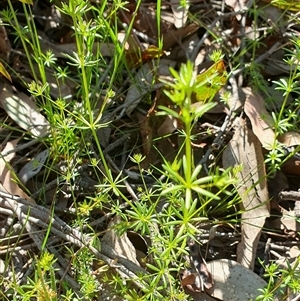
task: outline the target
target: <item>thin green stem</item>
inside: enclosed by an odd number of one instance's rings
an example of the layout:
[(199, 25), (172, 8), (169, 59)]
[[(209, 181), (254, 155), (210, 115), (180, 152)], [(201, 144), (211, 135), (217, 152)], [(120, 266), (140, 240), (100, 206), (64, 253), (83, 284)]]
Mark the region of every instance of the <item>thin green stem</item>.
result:
[(21, 29), (21, 27), (18, 20), (14, 9), (12, 5), (10, 0), (8, 2), (11, 12), (13, 12), (13, 21), (11, 22), (10, 23), (15, 30), (17, 34), (18, 38), (19, 37), (24, 48), (25, 53), (28, 60), (28, 62), (30, 66), (30, 68), (33, 74), (33, 76), (36, 82), (38, 82), (38, 78), (35, 71), (32, 61), (30, 53), (27, 46), (27, 42), (25, 38), (24, 39), (24, 34)]

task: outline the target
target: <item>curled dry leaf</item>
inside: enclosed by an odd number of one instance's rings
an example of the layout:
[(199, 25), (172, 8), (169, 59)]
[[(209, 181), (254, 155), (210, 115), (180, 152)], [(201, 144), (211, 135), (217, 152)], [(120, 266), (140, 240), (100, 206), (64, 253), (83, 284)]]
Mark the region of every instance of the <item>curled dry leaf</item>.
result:
[(147, 62), (153, 59), (161, 57), (164, 53), (163, 50), (160, 49), (153, 45), (150, 45), (149, 47), (143, 50), (139, 49), (128, 50), (127, 52), (125, 49), (125, 58), (129, 67), (131, 68)]
[(133, 262), (137, 265), (139, 266), (139, 262), (137, 260), (136, 250), (131, 242), (128, 238), (126, 233), (121, 236), (119, 236), (117, 232), (113, 229), (114, 225), (115, 225), (120, 222), (120, 218), (121, 217), (117, 216), (108, 224), (108, 229), (102, 239), (102, 242), (113, 248), (118, 255), (126, 258)]
[(132, 231), (128, 231), (127, 234), (128, 239), (130, 240), (135, 249), (136, 253), (136, 258), (142, 268), (146, 268), (147, 257), (148, 251), (148, 244), (144, 237), (142, 237), (139, 233)]
[(272, 118), (265, 108), (264, 101), (257, 93), (253, 92), (251, 88), (243, 88), (243, 92), (246, 94), (246, 99), (244, 107), (245, 112), (249, 118), (252, 126), (252, 130), (261, 143), (265, 149), (270, 149), (270, 147), (274, 142), (276, 138), (273, 129), (273, 122)]
[[(118, 234), (113, 228), (117, 224), (120, 222), (120, 217), (116, 216), (108, 225), (108, 229), (103, 237), (101, 241), (103, 246), (104, 245), (108, 246), (115, 251), (116, 254), (129, 260), (133, 262), (140, 267), (137, 257), (136, 251), (133, 245), (129, 239), (126, 233), (120, 236)], [(110, 279), (115, 276), (116, 272), (114, 269), (108, 269), (99, 273), (98, 281), (99, 280), (101, 284), (101, 293), (100, 291), (101, 300), (105, 300), (124, 301), (124, 297), (119, 293), (115, 291), (114, 285), (105, 279)], [(123, 275), (121, 271), (118, 271), (121, 276)], [(124, 275), (125, 279), (127, 277)]]
[(189, 292), (201, 292), (203, 291), (201, 287), (201, 281), (200, 277), (196, 272), (192, 272), (190, 269), (186, 269), (183, 273), (182, 277), (181, 282), (182, 287), (186, 287), (187, 288)]
[(282, 166), (281, 170), (287, 175), (300, 176), (300, 160), (299, 160), (296, 158), (292, 157)]
[(241, 118), (236, 118), (235, 133), (232, 139), (227, 146), (223, 153), (223, 164), (224, 168), (233, 167), (239, 165), (243, 168), (237, 175), (239, 181), (235, 186), (242, 201), (241, 205), (242, 215), (242, 226), (241, 241), (238, 247), (237, 259), (242, 265), (253, 270), (256, 256), (256, 250), (265, 220), (269, 215), (269, 197), (267, 188), (266, 175), (264, 163), (264, 159), (260, 142), (251, 130), (246, 126), (245, 121)]
[[(6, 192), (15, 196), (18, 196), (34, 203), (36, 202), (31, 198), (21, 189), (20, 188), (17, 183), (16, 175), (13, 171), (13, 168), (9, 165), (9, 161), (14, 157), (15, 153), (11, 153), (11, 154), (6, 156), (6, 157), (1, 156), (0, 161), (0, 189), (5, 192)], [(6, 153), (15, 148), (19, 140), (18, 138), (7, 143), (5, 147), (2, 152), (3, 154)]]
[(50, 125), (44, 116), (40, 113), (38, 108), (31, 98), (29, 98), (26, 94), (22, 93), (14, 94), (11, 86), (7, 85), (0, 85), (0, 102), (2, 107), (13, 120), (23, 129), (29, 132), (36, 137), (40, 137), (44, 136), (48, 133)]

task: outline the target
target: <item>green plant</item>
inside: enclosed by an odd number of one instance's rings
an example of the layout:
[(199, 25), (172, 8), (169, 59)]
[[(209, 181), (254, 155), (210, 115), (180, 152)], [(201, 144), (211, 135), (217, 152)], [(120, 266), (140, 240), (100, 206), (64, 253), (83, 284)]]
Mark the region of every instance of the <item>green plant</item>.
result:
[[(192, 110), (192, 93), (197, 93), (204, 84), (203, 82), (197, 82), (191, 62), (181, 65), (179, 72), (171, 68), (171, 72), (174, 77), (174, 82), (164, 82), (171, 90), (164, 91), (179, 110), (175, 110), (165, 107), (160, 107), (159, 115), (173, 116), (182, 122), (183, 126), (181, 133), (184, 137), (182, 158), (179, 153), (172, 163), (164, 159), (163, 170), (156, 170), (164, 176), (163, 181), (159, 181), (150, 190), (144, 182), (144, 187), (140, 187), (140, 200), (131, 204), (123, 216), (126, 222), (120, 224), (117, 228), (132, 229), (150, 237), (152, 243), (149, 251), (154, 261), (146, 265), (152, 272), (152, 279), (144, 296), (145, 300), (155, 300), (153, 289), (162, 290), (169, 289), (168, 295), (172, 298), (182, 296), (182, 292), (173, 284), (179, 281), (175, 277), (184, 266), (183, 257), (188, 254), (186, 247), (189, 240), (196, 238), (200, 231), (197, 225), (208, 221), (207, 205), (213, 200), (220, 200), (218, 194), (210, 192), (212, 187), (217, 187), (220, 193), (224, 192), (228, 186), (235, 181), (229, 174), (229, 170), (221, 172), (216, 171), (213, 175), (199, 177), (202, 167), (194, 162), (191, 144), (193, 138), (192, 129), (194, 121), (212, 108), (215, 104), (209, 101), (196, 109)], [(144, 158), (140, 154), (136, 154), (130, 159), (137, 164), (142, 175), (143, 171), (140, 165)], [(158, 211), (163, 202), (163, 208)], [(217, 56), (216, 61), (221, 58)]]
[(58, 282), (55, 276), (55, 271), (54, 264), (56, 260), (53, 254), (48, 254), (50, 253), (46, 252), (39, 257), (41, 258), (36, 258), (36, 264), (34, 272), (34, 278), (29, 280), (29, 283), (21, 286), (14, 284), (12, 286), (18, 294), (22, 296), (23, 300), (32, 300), (34, 297), (38, 300), (42, 300), (53, 301), (58, 300), (57, 295), (57, 290), (56, 290)]
[[(290, 131), (297, 131), (299, 127), (299, 118), (298, 114), (300, 106), (299, 105), (299, 98), (300, 92), (298, 83), (300, 74), (300, 70), (297, 63), (300, 58), (300, 42), (299, 38), (294, 37), (291, 41), (293, 46), (293, 50), (286, 49), (287, 53), (286, 58), (284, 61), (290, 68), (289, 76), (273, 82), (277, 85), (275, 89), (281, 91), (283, 100), (279, 110), (272, 113), (274, 124), (275, 139), (270, 151), (267, 154), (265, 162), (269, 171), (269, 175), (274, 175), (288, 159), (295, 155), (300, 149), (300, 147), (290, 148), (284, 147), (277, 139), (283, 134)], [(268, 283), (267, 287), (260, 290), (261, 294), (256, 300), (266, 301), (273, 300), (275, 295), (280, 300), (287, 300), (291, 294), (299, 294), (300, 290), (299, 279), (300, 279), (299, 268), (299, 258), (297, 258), (292, 266), (287, 261), (287, 268), (280, 267), (278, 264), (272, 263), (266, 266), (261, 262), (262, 265), (265, 270), (265, 277)], [(292, 95), (296, 98), (294, 102), (289, 103), (288, 99)]]
[(262, 261), (261, 263), (265, 270), (264, 278), (265, 277), (268, 283), (267, 287), (260, 289), (261, 295), (255, 300), (264, 301), (269, 301), (274, 300), (275, 296), (281, 300), (286, 300), (292, 294), (299, 294), (300, 290), (300, 285), (299, 280), (300, 276), (299, 265), (300, 261), (298, 257), (293, 263), (292, 267), (287, 260), (287, 268), (283, 268), (278, 265), (279, 264), (271, 263), (265, 266)]
[[(108, 209), (111, 215), (119, 215), (122, 221), (114, 227), (120, 234), (133, 230), (149, 238), (147, 269), (150, 274), (137, 274), (135, 279), (124, 279), (118, 274), (107, 274), (102, 280), (114, 285), (116, 290), (129, 300), (185, 300), (186, 296), (180, 285), (178, 277), (179, 272), (186, 267), (185, 257), (188, 253), (187, 246), (189, 240), (196, 240), (201, 231), (201, 223), (218, 223), (217, 219), (210, 221), (211, 212), (225, 212), (237, 203), (238, 199), (229, 192), (231, 184), (235, 183), (235, 170), (224, 170), (213, 167), (207, 175), (201, 166), (195, 161), (192, 143), (195, 138), (193, 130), (196, 121), (216, 105), (211, 100), (218, 88), (224, 84), (224, 78), (217, 68), (212, 68), (209, 74), (205, 73), (199, 77), (195, 75), (193, 65), (190, 61), (181, 65), (179, 71), (171, 69), (173, 81), (164, 81), (166, 93), (172, 103), (169, 107), (160, 106), (157, 116), (172, 116), (182, 125), (178, 131), (183, 141), (174, 160), (170, 162), (162, 156), (163, 166), (151, 166), (148, 171), (143, 169), (142, 163), (145, 158), (134, 150), (131, 159), (139, 173), (141, 181), (137, 189), (138, 200), (133, 199), (125, 190), (127, 177), (121, 171), (113, 170), (109, 165), (98, 135), (98, 131), (111, 125), (111, 120), (104, 120), (103, 116), (115, 96), (115, 82), (121, 81), (124, 68), (133, 80), (133, 76), (124, 59), (124, 45), (131, 34), (134, 22), (142, 1), (137, 1), (122, 45), (118, 41), (118, 11), (127, 9), (125, 1), (103, 1), (97, 6), (90, 5), (90, 1), (75, 0), (63, 1), (59, 7), (60, 12), (67, 16), (72, 24), (76, 49), (74, 53), (65, 55), (67, 66), (59, 67), (57, 59), (51, 50), (43, 54), (30, 5), (22, 4), (27, 25), (21, 26), (10, 0), (9, 9), (1, 13), (2, 20), (12, 28), (23, 46), (33, 78), (32, 82), (23, 84), (36, 101), (50, 123), (50, 135), (42, 141), (51, 151), (51, 159), (47, 164), (43, 180), (45, 185), (50, 176), (56, 173), (63, 183), (75, 183), (79, 176), (78, 168), (85, 162), (91, 167), (99, 184), (95, 193), (87, 196), (76, 196), (74, 190), (70, 192), (76, 215), (71, 225), (83, 232), (88, 230), (90, 237), (97, 236), (89, 225), (91, 212)], [(92, 299), (99, 290), (98, 281), (91, 272), (91, 267), (96, 258), (86, 246), (77, 250), (65, 245), (64, 251), (70, 262), (76, 280), (81, 286), (81, 294), (72, 291), (67, 283), (63, 283), (63, 295), (55, 294), (58, 283), (55, 266), (56, 259), (46, 252), (37, 258), (33, 276), (23, 285), (12, 284), (11, 288), (18, 292), (18, 297), (27, 300), (34, 298), (42, 300), (57, 300)], [(297, 114), (298, 107), (286, 109), (288, 93), (299, 91), (296, 81), (300, 75), (294, 69), (288, 81), (281, 80), (277, 83), (279, 88), (285, 91), (285, 101), (278, 115), (274, 115), (276, 135), (286, 130), (292, 121), (294, 125), (298, 125)], [(259, 40), (249, 41), (246, 48), (251, 54), (252, 62), (246, 66), (246, 70), (255, 81), (254, 85), (261, 89), (266, 88), (260, 77), (260, 64), (254, 61), (258, 50), (262, 45), (262, 36)], [(54, 101), (47, 77), (50, 71), (59, 87), (68, 79), (77, 86), (77, 96), (70, 100), (60, 95)], [(275, 140), (266, 162), (274, 169), (278, 169), (282, 162)], [(111, 42), (114, 46), (114, 55), (109, 65), (103, 57), (98, 43)], [(203, 103), (195, 108), (193, 106), (194, 96), (203, 93), (203, 88), (212, 88), (212, 92), (200, 97)], [(157, 1), (157, 32), (161, 32), (160, 15), (161, 1)], [(213, 53), (211, 58), (215, 65), (223, 59), (219, 51)], [(147, 173), (155, 180), (155, 185), (149, 185), (144, 178)], [(60, 170), (56, 167), (60, 160), (66, 161), (66, 168)], [(234, 57), (234, 69), (245, 52), (241, 51), (240, 56)], [(253, 10), (254, 20), (258, 19), (259, 12), (255, 6)], [(95, 239), (91, 244), (100, 248), (100, 243)], [(132, 283), (137, 282), (142, 285), (137, 290)], [(158, 38), (158, 46), (162, 48), (162, 39)], [(46, 246), (48, 235), (41, 245)], [(51, 224), (49, 224), (47, 235), (51, 232)], [(299, 42), (295, 41), (295, 46), (299, 48)], [(86, 15), (92, 14), (92, 20)], [(103, 80), (103, 73), (108, 81)]]
[[(24, 83), (29, 92), (36, 98), (40, 107), (46, 115), (50, 125), (50, 136), (44, 140), (51, 150), (52, 165), (48, 165), (46, 175), (56, 171), (55, 164), (61, 157), (68, 162), (67, 167), (59, 176), (68, 183), (76, 180), (77, 175), (76, 166), (81, 164), (83, 156), (89, 158), (100, 183), (97, 187), (101, 193), (101, 205), (99, 199), (90, 197), (80, 204), (74, 203), (78, 213), (75, 225), (82, 229), (87, 226), (89, 213), (97, 206), (104, 208), (106, 203), (113, 203), (112, 213), (121, 215), (123, 221), (117, 226), (120, 231), (134, 230), (150, 237), (153, 243), (148, 249), (154, 261), (148, 263), (149, 275), (138, 275), (145, 286), (142, 294), (127, 287), (127, 283), (117, 277), (113, 278), (121, 291), (126, 293), (128, 300), (139, 294), (145, 300), (156, 300), (163, 297), (167, 291), (170, 299), (183, 298), (183, 294), (176, 276), (184, 265), (183, 258), (187, 253), (186, 246), (189, 239), (195, 239), (199, 231), (197, 225), (208, 220), (207, 205), (213, 200), (220, 200), (219, 194), (224, 191), (233, 181), (228, 171), (218, 171), (205, 177), (200, 177), (201, 167), (194, 162), (191, 144), (193, 139), (192, 130), (194, 121), (215, 105), (207, 98), (207, 103), (191, 112), (193, 93), (198, 93), (200, 88), (206, 84), (218, 85), (217, 72), (200, 82), (196, 81), (191, 62), (181, 66), (179, 73), (172, 69), (175, 83), (165, 82), (174, 92), (166, 92), (174, 104), (180, 108), (181, 114), (162, 106), (160, 114), (170, 115), (180, 120), (185, 125), (182, 130), (184, 155), (178, 157), (171, 163), (164, 159), (163, 170), (155, 170), (166, 178), (162, 180), (157, 179), (157, 184), (150, 189), (144, 179), (144, 171), (140, 165), (143, 159), (140, 155), (133, 155), (132, 160), (138, 166), (143, 184), (139, 189), (140, 202), (134, 202), (123, 193), (124, 177), (120, 172), (116, 177), (109, 166), (97, 135), (98, 130), (109, 125), (101, 120), (108, 103), (114, 95), (113, 86), (122, 69), (124, 47), (119, 44), (117, 37), (116, 12), (124, 6), (124, 2), (114, 2), (110, 9), (110, 14), (104, 18), (103, 12), (108, 6), (108, 2), (103, 1), (99, 7), (91, 6), (88, 1), (72, 0), (61, 3), (60, 11), (71, 19), (74, 30), (74, 37), (77, 50), (71, 55), (65, 55), (68, 65), (65, 69), (57, 65), (57, 61), (51, 50), (43, 54), (30, 6), (22, 4), (27, 24), (23, 28), (9, 0), (9, 10), (2, 12), (2, 19), (12, 27), (24, 48), (34, 80), (29, 84)], [(55, 258), (46, 255), (37, 261), (35, 275), (27, 284), (17, 288), (18, 294), (24, 298), (39, 297), (41, 286), (44, 291), (46, 300), (55, 300), (58, 296), (54, 294), (57, 283), (54, 266)], [(71, 264), (75, 272), (76, 280), (82, 284), (82, 293), (90, 298), (97, 289), (97, 284), (90, 272), (90, 266), (93, 259), (87, 248), (76, 252), (71, 249), (65, 250), (73, 259)], [(72, 79), (79, 87), (77, 100), (68, 101), (61, 96), (54, 101), (51, 96), (51, 90), (47, 78), (48, 67), (53, 73), (58, 84), (70, 78), (71, 67), (79, 73)], [(115, 49), (113, 69), (106, 65), (99, 49), (94, 47), (98, 41), (108, 41), (113, 42)], [(93, 88), (99, 86), (107, 91), (100, 108), (96, 109), (97, 96)], [(104, 68), (108, 68), (109, 84), (101, 83), (97, 72)], [(99, 159), (95, 160), (91, 155), (90, 142), (95, 144)], [(122, 209), (114, 197), (127, 204), (127, 210)], [(97, 17), (89, 22), (86, 15), (91, 12)], [(166, 208), (159, 212), (158, 207), (163, 202)], [(219, 189), (218, 194), (211, 192), (212, 186)], [(216, 53), (215, 61), (221, 60), (220, 54)], [(134, 18), (129, 27), (127, 38), (132, 28)], [(47, 257), (48, 261), (47, 269), (44, 263)], [(138, 1), (136, 11), (142, 2)], [(64, 292), (70, 292), (67, 285)], [(71, 192), (75, 201), (75, 194)]]
[[(108, 7), (107, 1), (103, 1), (100, 7), (91, 6), (89, 1), (72, 0), (61, 4), (60, 11), (72, 19), (77, 49), (72, 55), (65, 55), (67, 66), (63, 68), (57, 64), (57, 59), (52, 51), (42, 52), (39, 35), (37, 31), (34, 17), (30, 5), (22, 4), (22, 10), (25, 17), (25, 27), (20, 21), (18, 17), (20, 13), (16, 12), (10, 0), (7, 0), (9, 7), (0, 14), (5, 26), (10, 26), (23, 47), (33, 80), (29, 85), (24, 80), (22, 83), (34, 98), (49, 122), (50, 126), (49, 136), (41, 139), (49, 149), (51, 159), (47, 162), (43, 180), (45, 186), (49, 179), (50, 174), (57, 173), (59, 179), (68, 183), (75, 183), (78, 175), (76, 167), (82, 163), (82, 158), (90, 157), (90, 140), (96, 141), (98, 152), (104, 166), (101, 170), (102, 175), (113, 187), (118, 181), (113, 177), (104, 157), (96, 132), (99, 128), (108, 126), (101, 119), (106, 106), (113, 95), (112, 88), (114, 81), (121, 69), (115, 67), (110, 71), (97, 44), (98, 40), (104, 42), (107, 38), (114, 43), (117, 51), (113, 59), (118, 67), (123, 59), (122, 54), (124, 50), (119, 44), (116, 33), (111, 25), (114, 13), (125, 4), (121, 2), (114, 2), (111, 14), (108, 18), (103, 15), (103, 11)], [(56, 300), (57, 296), (52, 292), (56, 292), (57, 278), (53, 265), (49, 261), (49, 269), (44, 269), (44, 258), (38, 259), (34, 276), (24, 285), (20, 286), (12, 284), (12, 288), (16, 290), (18, 295), (27, 300), (35, 296), (38, 300)], [(77, 269), (76, 279), (82, 286), (83, 293), (90, 298), (96, 293), (95, 282), (88, 268), (91, 263), (87, 250), (76, 253), (72, 266)], [(101, 208), (100, 201), (94, 197), (93, 201), (84, 200), (82, 204), (74, 203), (78, 210), (78, 219), (77, 224), (81, 229), (87, 225), (86, 215), (97, 205)], [(70, 80), (79, 87), (77, 98), (71, 100), (61, 95), (60, 91), (66, 80)], [(48, 75), (54, 76), (55, 83), (59, 88), (58, 99), (53, 99)], [(100, 80), (99, 71), (104, 69), (108, 69), (111, 80), (108, 86)], [(65, 296), (60, 295), (59, 300), (69, 300), (76, 292), (70, 292), (68, 285), (64, 285)], [(100, 108), (96, 109), (102, 89), (108, 90)], [(66, 165), (65, 170), (58, 170), (56, 164), (65, 159)], [(98, 17), (89, 22), (86, 14), (93, 13)], [(39, 195), (42, 204), (46, 201), (45, 192)], [(42, 243), (44, 247), (47, 243), (48, 234)], [(70, 249), (65, 251), (72, 256), (74, 251)], [(99, 91), (95, 93), (96, 85), (100, 85)], [(75, 202), (76, 198), (73, 191), (70, 192)], [(51, 232), (51, 223), (49, 223), (48, 233)], [(79, 72), (74, 76), (73, 69)], [(104, 197), (100, 200), (104, 203)], [(83, 298), (79, 294), (77, 298)], [(99, 197), (104, 195), (99, 193)]]
[[(273, 81), (276, 86), (276, 90), (282, 91), (283, 100), (279, 110), (276, 112), (272, 112), (275, 136), (274, 142), (269, 153), (268, 153), (265, 161), (271, 175), (281, 168), (282, 164), (299, 151), (300, 147), (295, 147), (297, 148), (287, 150), (277, 139), (283, 134), (289, 131), (297, 131), (299, 123), (298, 111), (300, 107), (298, 101), (300, 93), (298, 82), (300, 75), (299, 69), (296, 63), (298, 61), (300, 52), (300, 40), (294, 37), (291, 41), (294, 47), (293, 51), (287, 49), (288, 53), (284, 61), (290, 68), (289, 78), (282, 78), (278, 81)], [(288, 99), (292, 94), (296, 97), (296, 101), (289, 103)]]

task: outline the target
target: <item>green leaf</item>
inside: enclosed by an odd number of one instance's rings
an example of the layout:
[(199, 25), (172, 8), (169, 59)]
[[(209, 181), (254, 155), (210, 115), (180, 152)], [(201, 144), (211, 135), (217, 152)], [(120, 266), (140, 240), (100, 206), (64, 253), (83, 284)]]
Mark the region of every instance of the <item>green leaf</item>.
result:
[(165, 195), (170, 193), (177, 192), (180, 190), (186, 189), (185, 188), (185, 186), (183, 185), (177, 185), (164, 189), (161, 193), (161, 195)]
[(202, 169), (202, 165), (198, 164), (200, 165), (197, 165), (193, 172), (191, 177), (191, 181), (195, 181), (197, 177), (201, 171)]
[(202, 102), (197, 102), (199, 103), (192, 104), (192, 109), (195, 118), (199, 118), (200, 117), (207, 112), (209, 112), (212, 108), (216, 106), (218, 104), (215, 102), (209, 102), (205, 104)]
[(202, 73), (198, 74), (196, 78), (197, 85), (195, 91), (195, 99), (198, 101), (205, 101), (209, 99), (215, 95), (219, 90), (225, 84), (227, 80), (227, 74), (225, 66), (223, 60), (220, 60), (212, 65), (211, 67)]
[(299, 0), (274, 0), (270, 3), (275, 6), (276, 6), (281, 9), (286, 10), (288, 10), (298, 12), (300, 8), (300, 5)]
[(176, 118), (180, 119), (180, 115), (175, 111), (167, 107), (163, 106), (158, 106), (158, 108), (162, 111), (158, 111), (156, 114), (156, 116), (172, 116)]
[(27, 4), (33, 5), (33, 0), (18, 0), (21, 2)]
[(11, 76), (10, 75), (5, 68), (1, 62), (0, 63), (0, 73), (5, 77), (11, 82), (12, 82)]
[(215, 200), (220, 200), (220, 197), (202, 188), (198, 186), (192, 186), (192, 190), (195, 191), (201, 195), (202, 195)]

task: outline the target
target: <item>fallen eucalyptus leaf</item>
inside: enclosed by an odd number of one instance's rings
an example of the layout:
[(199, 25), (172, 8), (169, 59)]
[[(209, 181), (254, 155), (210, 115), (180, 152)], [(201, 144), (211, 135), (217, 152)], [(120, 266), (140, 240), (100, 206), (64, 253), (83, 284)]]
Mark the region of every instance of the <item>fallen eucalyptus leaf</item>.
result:
[[(257, 296), (261, 295), (261, 292), (257, 290), (264, 288), (267, 284), (264, 280), (252, 271), (244, 267), (244, 266), (233, 260), (222, 259), (218, 260), (212, 261), (207, 264), (208, 269), (210, 272), (214, 281), (214, 286), (210, 292), (211, 296), (225, 301), (245, 301), (256, 300)], [(273, 301), (278, 301), (278, 298), (274, 297)]]
[[(17, 180), (16, 175), (13, 171), (13, 168), (10, 166), (9, 161), (14, 157), (15, 153), (11, 153), (11, 154), (4, 157), (0, 156), (0, 190), (1, 190), (10, 194), (14, 196), (18, 196), (34, 203), (36, 202), (31, 198), (21, 189), (17, 183)], [(14, 139), (16, 140), (8, 141), (6, 145), (2, 152), (3, 153), (9, 152), (11, 150), (15, 148), (19, 140), (20, 139)]]
[(47, 149), (39, 153), (30, 161), (22, 167), (18, 174), (19, 179), (21, 180), (23, 184), (26, 184), (28, 180), (32, 178), (34, 176), (40, 171), (47, 159), (49, 155), (49, 150)]
[(29, 98), (26, 94), (22, 93), (14, 94), (10, 85), (4, 85), (0, 91), (0, 102), (3, 108), (7, 113), (21, 128), (29, 132), (34, 136), (39, 137), (45, 136), (48, 132), (50, 127), (49, 123), (45, 117), (40, 113), (38, 108), (31, 98)]
[(174, 24), (176, 28), (181, 28), (185, 26), (187, 20), (189, 8), (189, 2), (191, 1), (185, 0), (186, 1), (174, 0), (170, 0), (171, 7), (174, 17)]
[(120, 222), (121, 218), (117, 216), (108, 224), (108, 229), (102, 239), (102, 242), (109, 246), (113, 248), (118, 255), (126, 258), (133, 262), (137, 265), (139, 266), (139, 261), (138, 263), (137, 259), (136, 251), (133, 245), (129, 239), (126, 233), (120, 236), (118, 234), (113, 228), (114, 225)]
[(267, 188), (266, 175), (264, 163), (264, 159), (260, 142), (251, 130), (246, 126), (245, 121), (241, 118), (237, 118), (234, 126), (235, 130), (234, 136), (227, 146), (223, 153), (223, 166), (226, 168), (240, 165), (242, 169), (237, 175), (239, 181), (235, 186), (242, 201), (240, 205), (242, 212), (242, 224), (241, 241), (238, 246), (237, 255), (237, 260), (244, 266), (253, 270), (256, 257), (256, 250), (265, 220), (269, 215), (269, 197)]
[(251, 121), (252, 129), (254, 133), (261, 143), (264, 148), (269, 150), (274, 143), (276, 138), (275, 133), (272, 128), (273, 128), (273, 119), (267, 111), (264, 104), (264, 101), (261, 96), (251, 90), (251, 88), (243, 88), (243, 92), (245, 93), (246, 97), (244, 108), (245, 112)]

